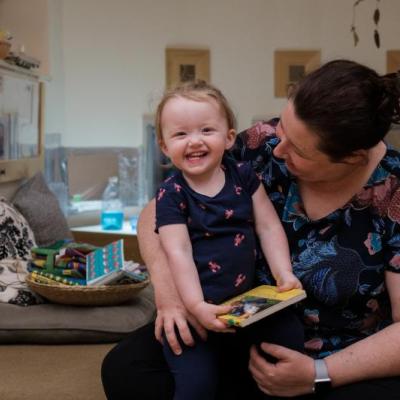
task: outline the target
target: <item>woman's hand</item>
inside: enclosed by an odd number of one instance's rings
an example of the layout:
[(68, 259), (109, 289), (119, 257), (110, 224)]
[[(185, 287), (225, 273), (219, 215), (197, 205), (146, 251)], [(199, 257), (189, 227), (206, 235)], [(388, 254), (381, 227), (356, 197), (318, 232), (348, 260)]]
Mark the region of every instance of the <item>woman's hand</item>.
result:
[(311, 393), (313, 388), (315, 371), (313, 359), (299, 352), (278, 345), (266, 343), (261, 343), (261, 349), (265, 352), (277, 359), (276, 363), (268, 362), (256, 349), (254, 345), (251, 349), (250, 356), (249, 369), (261, 391), (269, 395), (275, 396), (290, 397)]
[(157, 316), (155, 322), (155, 333), (156, 339), (162, 343), (162, 335), (164, 331), (167, 340), (172, 351), (177, 355), (182, 354), (182, 349), (177, 337), (177, 331), (181, 339), (186, 346), (193, 346), (195, 343), (189, 327), (189, 324), (203, 340), (207, 340), (207, 330), (198, 322), (196, 318), (190, 315), (178, 297), (172, 299), (170, 295), (168, 301), (157, 301)]

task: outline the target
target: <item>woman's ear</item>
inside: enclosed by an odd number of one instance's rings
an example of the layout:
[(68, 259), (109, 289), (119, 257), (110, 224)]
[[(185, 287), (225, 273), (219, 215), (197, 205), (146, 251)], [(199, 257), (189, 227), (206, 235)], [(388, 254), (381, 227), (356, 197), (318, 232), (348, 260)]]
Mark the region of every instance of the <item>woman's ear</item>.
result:
[(348, 164), (357, 165), (367, 165), (368, 163), (368, 154), (367, 150), (361, 149), (356, 151), (355, 151), (350, 155), (346, 157), (344, 161)]
[(234, 145), (236, 137), (236, 132), (234, 129), (230, 129), (227, 133), (227, 136), (225, 149), (228, 150)]

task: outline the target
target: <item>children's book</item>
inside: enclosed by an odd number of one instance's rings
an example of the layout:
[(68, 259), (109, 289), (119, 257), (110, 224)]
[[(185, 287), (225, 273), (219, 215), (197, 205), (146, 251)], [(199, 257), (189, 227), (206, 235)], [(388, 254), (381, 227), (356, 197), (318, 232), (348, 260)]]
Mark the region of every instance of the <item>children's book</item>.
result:
[(244, 327), (280, 310), (295, 303), (300, 301), (306, 297), (306, 292), (301, 289), (293, 289), (283, 292), (279, 292), (276, 286), (261, 285), (224, 302), (223, 305), (231, 305), (233, 307), (230, 313), (218, 316), (219, 319), (227, 322), (229, 326)]
[(123, 241), (122, 239), (101, 247), (97, 247), (89, 244), (81, 243), (65, 242), (61, 241), (45, 248), (32, 248), (32, 260), (29, 269), (44, 277), (55, 280), (64, 284), (95, 286), (99, 285), (110, 284), (124, 276), (135, 277), (138, 282), (142, 277), (136, 270), (132, 273), (133, 268), (124, 268), (124, 262)]

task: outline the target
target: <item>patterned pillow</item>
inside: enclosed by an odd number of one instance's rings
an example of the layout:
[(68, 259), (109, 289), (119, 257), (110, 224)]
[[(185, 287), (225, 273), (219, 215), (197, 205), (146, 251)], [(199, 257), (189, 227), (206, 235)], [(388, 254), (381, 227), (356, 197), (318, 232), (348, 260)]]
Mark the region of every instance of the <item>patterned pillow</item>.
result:
[(9, 203), (4, 198), (0, 198), (0, 260), (6, 258), (26, 260), (30, 258), (30, 249), (36, 245), (34, 235), (25, 218)]

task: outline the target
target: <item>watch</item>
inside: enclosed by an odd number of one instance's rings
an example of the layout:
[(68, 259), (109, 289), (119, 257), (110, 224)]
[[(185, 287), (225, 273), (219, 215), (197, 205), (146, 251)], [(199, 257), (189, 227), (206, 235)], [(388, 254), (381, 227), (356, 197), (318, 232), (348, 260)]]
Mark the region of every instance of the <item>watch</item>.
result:
[(330, 378), (328, 372), (327, 366), (324, 359), (318, 359), (314, 360), (315, 370), (315, 376), (313, 389), (313, 393), (317, 394), (321, 394), (329, 392), (332, 387)]

